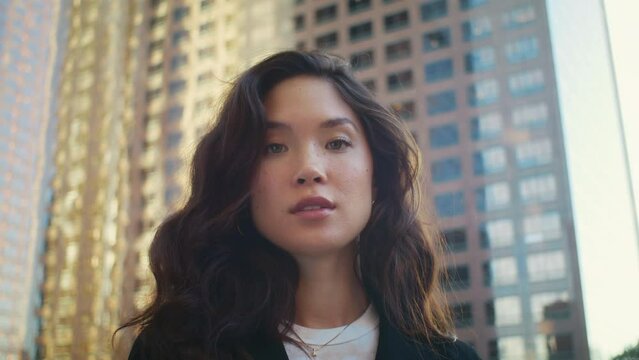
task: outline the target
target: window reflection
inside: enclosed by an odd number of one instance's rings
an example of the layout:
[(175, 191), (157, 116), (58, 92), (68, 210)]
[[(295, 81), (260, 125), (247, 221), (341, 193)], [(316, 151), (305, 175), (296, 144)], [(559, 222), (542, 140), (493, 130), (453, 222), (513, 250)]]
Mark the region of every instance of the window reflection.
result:
[(553, 280), (565, 278), (566, 274), (566, 268), (565, 257), (562, 251), (553, 251), (551, 252), (547, 252), (528, 255), (527, 260), (528, 277), (531, 282), (536, 282)]

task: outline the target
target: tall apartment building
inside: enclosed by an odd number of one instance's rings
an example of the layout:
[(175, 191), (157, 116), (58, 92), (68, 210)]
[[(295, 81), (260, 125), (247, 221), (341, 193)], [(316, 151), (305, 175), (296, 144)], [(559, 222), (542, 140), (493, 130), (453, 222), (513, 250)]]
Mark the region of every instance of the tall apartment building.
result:
[(41, 344), (45, 358), (103, 359), (125, 357), (134, 335), (130, 328), (122, 332), (113, 350), (110, 341), (113, 331), (148, 302), (153, 283), (148, 267), (148, 247), (157, 226), (184, 199), (188, 178), (188, 162), (197, 140), (209, 125), (217, 100), (235, 75), (268, 51), (292, 47), (293, 41), (289, 1), (197, 1), (193, 0), (93, 1), (67, 1), (68, 35), (56, 111), (59, 121), (56, 137), (59, 145), (56, 150), (50, 225), (47, 231), (46, 274), (43, 291)]
[(484, 359), (588, 359), (588, 350), (562, 131), (562, 125), (555, 86), (555, 74), (545, 2), (541, 0), (404, 0), (297, 0), (293, 17), (297, 48), (304, 49), (320, 48), (349, 59), (356, 70), (356, 75), (409, 125), (422, 150), (428, 178), (426, 192), (439, 219), (447, 244), (448, 269), (452, 280), (449, 291), (459, 337), (471, 343)]
[(48, 183), (51, 176), (50, 155), (53, 143), (52, 128), (55, 124), (50, 111), (54, 104), (55, 70), (58, 63), (56, 48), (59, 44), (59, 39), (55, 37), (59, 8), (56, 1), (10, 0), (0, 0), (0, 359), (34, 359), (37, 353), (36, 340), (39, 327), (40, 287), (42, 275), (42, 266), (40, 259), (47, 219), (47, 208), (50, 195)]

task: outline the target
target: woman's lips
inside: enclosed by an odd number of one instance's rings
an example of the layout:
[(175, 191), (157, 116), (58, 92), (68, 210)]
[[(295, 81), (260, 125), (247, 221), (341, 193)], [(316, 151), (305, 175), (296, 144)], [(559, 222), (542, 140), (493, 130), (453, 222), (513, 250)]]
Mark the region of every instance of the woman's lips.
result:
[(306, 219), (322, 219), (330, 215), (335, 209), (335, 205), (329, 200), (320, 196), (311, 197), (305, 198), (300, 201), (294, 206), (290, 210), (291, 213), (301, 218)]
[(333, 209), (316, 207), (302, 210), (293, 213), (294, 215), (299, 217), (303, 219), (312, 220), (316, 220), (325, 218), (330, 215), (333, 211)]

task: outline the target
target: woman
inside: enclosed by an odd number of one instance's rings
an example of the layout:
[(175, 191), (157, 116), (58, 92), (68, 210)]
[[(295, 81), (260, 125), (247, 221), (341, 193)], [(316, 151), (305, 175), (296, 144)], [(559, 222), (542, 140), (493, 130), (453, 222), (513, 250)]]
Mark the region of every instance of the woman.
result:
[(156, 280), (156, 296), (147, 309), (125, 325), (142, 327), (129, 359), (419, 359), (477, 359), (473, 349), (454, 338), (445, 301), (440, 285), (441, 259), (436, 242), (437, 232), (420, 219), (419, 152), (402, 122), (378, 103), (354, 77), (345, 61), (325, 54), (288, 51), (270, 57), (241, 74), (228, 95), (213, 129), (201, 139), (193, 159), (191, 195), (186, 205), (161, 225), (150, 249), (151, 268)]

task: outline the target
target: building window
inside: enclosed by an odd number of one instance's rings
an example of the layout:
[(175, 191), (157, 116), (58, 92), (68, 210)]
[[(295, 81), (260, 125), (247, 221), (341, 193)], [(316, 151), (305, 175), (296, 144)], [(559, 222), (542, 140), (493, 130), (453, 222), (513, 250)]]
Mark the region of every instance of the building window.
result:
[(337, 5), (333, 4), (328, 6), (323, 7), (316, 10), (315, 15), (316, 24), (321, 24), (329, 22), (337, 18)]
[(552, 145), (550, 139), (544, 138), (521, 143), (516, 146), (515, 153), (516, 160), (519, 168), (528, 168), (550, 164), (553, 156), (552, 149)]
[(429, 133), (430, 148), (437, 149), (455, 145), (459, 143), (459, 132), (457, 124), (452, 123), (444, 125), (437, 126), (430, 128)]
[(294, 27), (295, 31), (302, 31), (305, 27), (305, 18), (303, 14), (299, 14), (294, 17)]
[(388, 44), (385, 47), (386, 60), (389, 62), (407, 58), (411, 57), (411, 43), (409, 39), (405, 39), (399, 41)]
[(533, 282), (548, 281), (566, 278), (566, 270), (565, 257), (562, 251), (553, 251), (549, 252), (539, 253), (528, 255), (527, 260), (527, 266), (529, 281)]
[(503, 14), (502, 19), (502, 27), (509, 29), (513, 29), (522, 27), (532, 23), (536, 18), (535, 10), (531, 3), (514, 9), (510, 11)]
[(415, 105), (414, 101), (410, 100), (410, 101), (395, 102), (390, 105), (390, 109), (402, 119), (405, 120), (413, 120), (415, 113)]
[(188, 56), (183, 54), (177, 54), (172, 58), (171, 63), (171, 70), (175, 70), (182, 67), (188, 63)]
[(512, 119), (514, 127), (522, 129), (528, 129), (537, 128), (545, 126), (549, 118), (549, 109), (545, 103), (541, 102), (542, 103), (528, 104), (515, 108), (512, 112)]
[(304, 51), (306, 49), (306, 45), (304, 41), (298, 41), (295, 46), (295, 49), (299, 51)]
[(430, 21), (441, 18), (447, 16), (448, 10), (447, 4), (447, 0), (431, 0), (421, 5), (421, 17), (424, 22)]
[(475, 49), (465, 55), (465, 69), (467, 73), (472, 73), (487, 71), (495, 69), (495, 53), (493, 47), (483, 47), (481, 48)]
[(477, 189), (475, 193), (476, 199), (476, 209), (482, 212), (499, 210), (507, 208), (510, 204), (511, 200), (510, 189), (507, 182), (500, 182), (486, 185)]
[(199, 26), (199, 31), (200, 35), (204, 35), (212, 32), (214, 28), (215, 23), (213, 21), (209, 21), (205, 23), (204, 23)]
[(169, 178), (173, 176), (180, 169), (182, 165), (182, 161), (180, 159), (174, 158), (170, 158), (165, 161), (164, 166), (165, 176)]
[(409, 24), (409, 15), (407, 10), (402, 11), (391, 14), (384, 17), (384, 27), (386, 32), (392, 31), (407, 27)]
[(486, 321), (486, 324), (492, 326), (495, 324), (495, 312), (494, 301), (490, 300), (486, 302), (485, 301), (484, 309)]
[(426, 101), (427, 111), (428, 115), (436, 115), (451, 112), (457, 109), (456, 96), (454, 90), (449, 90), (427, 96)]
[(535, 203), (551, 201), (555, 200), (557, 195), (557, 186), (555, 176), (551, 174), (544, 174), (520, 180), (519, 185), (519, 192), (522, 202), (527, 203)]
[(558, 212), (548, 212), (541, 214), (529, 215), (524, 218), (523, 223), (524, 241), (529, 244), (557, 240), (561, 239), (562, 233), (561, 218)]
[(397, 91), (407, 89), (413, 87), (413, 74), (412, 70), (406, 70), (398, 72), (392, 73), (387, 76), (387, 88), (389, 92)]
[(461, 303), (459, 304), (455, 304), (451, 307), (451, 311), (453, 316), (454, 323), (456, 328), (463, 328), (468, 327), (473, 325), (473, 321), (472, 306), (470, 303)]
[(466, 289), (470, 287), (470, 272), (467, 265), (462, 265), (458, 266), (452, 266), (447, 268), (448, 281), (444, 280), (443, 282), (448, 290), (459, 290)]
[(160, 97), (162, 94), (162, 90), (159, 88), (155, 89), (152, 89), (147, 91), (146, 94), (146, 98), (147, 102), (149, 102)]
[(333, 32), (320, 36), (316, 38), (316, 47), (320, 49), (328, 49), (333, 48), (337, 46), (338, 40), (337, 32)]
[(175, 95), (182, 92), (186, 87), (186, 81), (184, 80), (175, 80), (169, 83), (169, 92), (171, 95)]
[(373, 31), (372, 24), (371, 20), (366, 22), (362, 23), (351, 26), (349, 30), (349, 37), (352, 42), (359, 41), (366, 39), (371, 38)]
[(539, 43), (536, 37), (530, 36), (528, 37), (521, 38), (513, 42), (507, 43), (505, 46), (505, 54), (507, 59), (509, 63), (514, 64), (537, 58), (539, 54)]
[(440, 81), (452, 78), (453, 74), (453, 63), (452, 59), (444, 59), (429, 63), (425, 65), (425, 79), (427, 83), (431, 83)]
[(206, 71), (206, 72), (199, 74), (197, 78), (197, 84), (199, 85), (203, 85), (209, 83), (214, 79), (214, 75), (212, 71)]
[(461, 161), (459, 157), (451, 157), (438, 160), (432, 162), (431, 167), (431, 175), (433, 183), (438, 183), (451, 181), (460, 179), (462, 174), (462, 170)]
[(494, 339), (488, 342), (488, 360), (500, 360), (499, 351), (497, 341), (498, 340)]
[(429, 52), (450, 47), (451, 41), (450, 30), (446, 28), (442, 28), (428, 33), (424, 33), (422, 41), (423, 43), (423, 52)]
[(508, 219), (496, 219), (485, 222), (480, 229), (480, 242), (483, 248), (496, 248), (512, 246), (514, 243), (515, 234), (512, 220)]
[(209, 47), (202, 48), (198, 50), (198, 56), (200, 59), (204, 59), (209, 58), (213, 56), (215, 50), (213, 46), (207, 46)]
[(475, 19), (469, 20), (463, 23), (462, 24), (462, 32), (464, 41), (477, 41), (482, 39), (489, 38), (492, 34), (492, 24), (490, 18), (486, 17), (481, 17)]
[(350, 59), (350, 63), (354, 71), (365, 69), (371, 67), (374, 63), (374, 53), (372, 49), (358, 52), (351, 55)]
[(352, 13), (351, 14), (366, 10), (371, 8), (371, 0), (349, 0), (348, 3), (349, 13)]
[(487, 0), (459, 0), (460, 8), (462, 10), (469, 10), (478, 7), (487, 3)]
[(523, 337), (519, 336), (507, 336), (505, 337), (501, 337), (497, 340), (499, 359), (526, 359), (525, 343)]
[(189, 8), (187, 7), (177, 7), (173, 12), (173, 18), (174, 22), (179, 22), (181, 21), (189, 15)]
[(563, 291), (561, 292), (549, 292), (533, 294), (530, 298), (531, 310), (534, 323), (538, 323), (547, 320), (552, 320), (565, 319), (570, 317), (570, 303), (569, 296), (567, 291)]
[(468, 87), (468, 105), (475, 107), (479, 107), (489, 105), (494, 103), (498, 101), (499, 95), (499, 85), (497, 79), (483, 79), (485, 80), (480, 80), (473, 84)]
[(511, 75), (509, 78), (509, 87), (511, 95), (516, 96), (525, 96), (544, 90), (544, 76), (541, 69), (536, 69), (534, 70), (529, 70)]
[(180, 132), (172, 132), (167, 135), (166, 142), (167, 148), (173, 148), (177, 147), (180, 143), (182, 139), (182, 133)]
[(518, 281), (517, 263), (515, 257), (505, 257), (493, 259), (489, 262), (485, 263), (483, 267), (484, 281), (484, 286), (507, 286), (516, 284)]
[(558, 334), (556, 335), (548, 335), (546, 338), (546, 347), (547, 351), (548, 359), (570, 359), (574, 358), (574, 354), (573, 343), (571, 334)]
[(166, 23), (166, 16), (160, 16), (158, 17), (152, 17), (150, 20), (149, 24), (152, 30), (153, 29), (158, 28)]
[(189, 38), (189, 32), (186, 30), (181, 30), (174, 32), (172, 35), (172, 42), (174, 46), (178, 46), (180, 45)]
[(164, 45), (164, 39), (160, 39), (152, 42), (149, 45), (149, 52), (152, 52), (156, 50), (159, 50), (163, 49)]
[(172, 185), (174, 186), (169, 186), (166, 190), (164, 195), (165, 197), (165, 204), (171, 204), (178, 200), (181, 194), (181, 190), (178, 186)]
[(370, 92), (375, 93), (377, 89), (376, 87), (376, 83), (374, 79), (367, 79), (369, 80), (364, 80), (362, 81), (362, 85), (367, 88)]
[(163, 71), (164, 64), (161, 61), (160, 63), (151, 65), (148, 69), (148, 72), (150, 76), (160, 73)]
[(452, 217), (464, 214), (464, 198), (462, 192), (448, 192), (446, 193), (442, 193), (435, 196), (435, 206), (438, 216), (443, 217)]
[(467, 250), (467, 240), (466, 231), (463, 227), (458, 229), (449, 229), (443, 231), (443, 236), (445, 243), (445, 248), (447, 252), (461, 252)]
[(501, 114), (495, 112), (491, 113), (483, 114), (470, 120), (470, 128), (471, 130), (470, 135), (472, 140), (486, 140), (498, 138), (501, 134), (503, 129), (503, 122)]
[(178, 121), (182, 118), (183, 112), (183, 107), (181, 106), (172, 106), (167, 112), (167, 119), (169, 123), (177, 122)]
[(522, 312), (521, 301), (518, 296), (506, 296), (494, 299), (495, 325), (498, 326), (511, 326), (521, 324), (522, 320)]
[(484, 149), (473, 153), (473, 167), (475, 175), (485, 175), (496, 174), (504, 171), (507, 166), (507, 161), (506, 152), (504, 148), (500, 146), (496, 146)]

